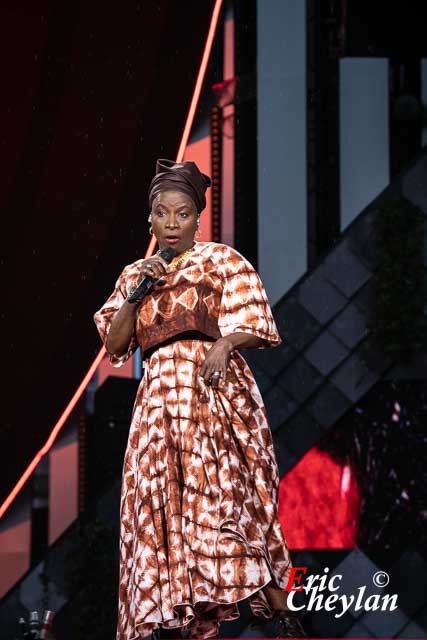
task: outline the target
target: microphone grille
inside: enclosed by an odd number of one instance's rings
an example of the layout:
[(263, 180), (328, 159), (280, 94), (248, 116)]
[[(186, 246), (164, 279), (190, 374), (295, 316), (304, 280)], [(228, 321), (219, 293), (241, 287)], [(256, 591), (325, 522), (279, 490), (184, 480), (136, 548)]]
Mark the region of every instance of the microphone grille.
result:
[(177, 252), (176, 251), (173, 247), (166, 247), (160, 251), (159, 254), (167, 263), (171, 262), (175, 256)]

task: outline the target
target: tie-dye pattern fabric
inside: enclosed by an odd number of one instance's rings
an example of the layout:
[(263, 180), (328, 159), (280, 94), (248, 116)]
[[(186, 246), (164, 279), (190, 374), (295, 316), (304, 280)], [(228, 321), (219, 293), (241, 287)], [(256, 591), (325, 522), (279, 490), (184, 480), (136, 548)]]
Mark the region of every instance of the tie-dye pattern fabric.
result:
[[(211, 638), (218, 633), (220, 621), (239, 618), (237, 602), (248, 597), (253, 614), (270, 617), (272, 613), (262, 589), (273, 579), (281, 589), (286, 586), (292, 564), (277, 512), (279, 475), (267, 415), (260, 392), (247, 362), (237, 348), (232, 354), (225, 379), (215, 390), (199, 376), (200, 367), (213, 343), (208, 340), (179, 339), (154, 350), (144, 361), (144, 373), (135, 398), (122, 478), (119, 598), (117, 640), (133, 640), (150, 636), (151, 631), (159, 627), (186, 627), (194, 638)], [(191, 255), (176, 270), (171, 266), (163, 284), (145, 298), (140, 310), (128, 352), (119, 358), (110, 354), (112, 365), (121, 366), (140, 344), (143, 350), (187, 329), (196, 329), (216, 338), (242, 330), (263, 337), (266, 348), (278, 345), (281, 341), (261, 280), (251, 264), (233, 248), (221, 243), (199, 242)], [(139, 273), (138, 261), (124, 268), (110, 297), (93, 317), (104, 344), (112, 321)]]

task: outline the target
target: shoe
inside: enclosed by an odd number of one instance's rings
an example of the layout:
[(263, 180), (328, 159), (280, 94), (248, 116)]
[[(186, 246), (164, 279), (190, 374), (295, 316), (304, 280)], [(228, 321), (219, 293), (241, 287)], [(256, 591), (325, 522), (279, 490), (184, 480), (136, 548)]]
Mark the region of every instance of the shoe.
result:
[(289, 610), (276, 610), (273, 615), (272, 621), (276, 634), (275, 638), (308, 638), (307, 634), (306, 634), (296, 613)]

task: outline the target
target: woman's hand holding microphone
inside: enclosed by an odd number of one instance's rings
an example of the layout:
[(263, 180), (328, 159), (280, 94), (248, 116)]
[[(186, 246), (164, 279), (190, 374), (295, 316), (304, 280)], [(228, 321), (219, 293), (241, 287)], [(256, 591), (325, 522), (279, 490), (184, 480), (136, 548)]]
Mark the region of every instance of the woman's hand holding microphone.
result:
[(154, 254), (154, 255), (144, 260), (143, 261), (140, 270), (140, 280), (146, 276), (151, 277), (158, 279), (167, 272), (168, 264), (159, 254)]
[(141, 290), (141, 296), (135, 299), (135, 295), (139, 295), (139, 292), (134, 293), (139, 286), (147, 277), (157, 282), (167, 272), (168, 263), (157, 253), (155, 255), (143, 260), (140, 267), (138, 284), (132, 287), (129, 294), (127, 302), (134, 307), (138, 307), (147, 291), (148, 287), (145, 287), (145, 291)]
[[(108, 352), (120, 356), (126, 353), (134, 328), (135, 318), (137, 314), (139, 306), (144, 296), (142, 296), (134, 302), (130, 302), (126, 300), (114, 317), (112, 322), (107, 340), (106, 347)], [(168, 264), (160, 255), (156, 254), (143, 260), (140, 268), (138, 286), (144, 278), (149, 277), (158, 280), (166, 272)], [(132, 288), (130, 294), (132, 293)]]

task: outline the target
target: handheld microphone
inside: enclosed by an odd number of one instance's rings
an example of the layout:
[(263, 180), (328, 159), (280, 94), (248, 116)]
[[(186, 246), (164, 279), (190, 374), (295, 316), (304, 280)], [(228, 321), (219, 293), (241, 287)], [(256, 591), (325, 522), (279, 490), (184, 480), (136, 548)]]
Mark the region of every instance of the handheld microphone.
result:
[(35, 610), (30, 612), (29, 624), (29, 636), (31, 639), (35, 639), (39, 638), (40, 625), (38, 611)]
[(26, 639), (30, 638), (29, 637), (29, 634), (27, 625), (25, 619), (22, 617), (20, 617), (19, 620), (19, 624), (21, 631), (21, 638)]
[(40, 633), (40, 640), (48, 640), (52, 627), (54, 616), (54, 612), (49, 610), (44, 610), (43, 618)]
[[(136, 303), (142, 297), (146, 294), (156, 281), (157, 279), (150, 276), (145, 276), (133, 292), (127, 297), (127, 301), (132, 304)], [(172, 260), (176, 254), (176, 250), (172, 247), (166, 247), (157, 253), (169, 264)]]

